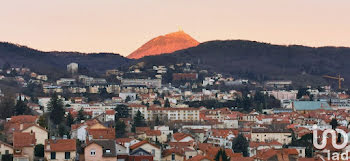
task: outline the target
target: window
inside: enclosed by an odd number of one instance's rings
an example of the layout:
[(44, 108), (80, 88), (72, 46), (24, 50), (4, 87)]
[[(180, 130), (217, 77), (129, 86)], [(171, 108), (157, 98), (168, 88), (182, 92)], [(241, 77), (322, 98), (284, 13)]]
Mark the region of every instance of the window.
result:
[(174, 161), (175, 159), (175, 155), (176, 154), (172, 153), (172, 160)]
[(106, 149), (105, 152), (107, 153), (111, 153), (111, 150), (110, 149)]
[(70, 159), (70, 152), (65, 152), (65, 159)]
[(93, 156), (97, 155), (96, 154), (96, 149), (95, 151), (94, 149), (90, 151), (90, 155)]
[(155, 149), (152, 149), (152, 154), (154, 157), (155, 153)]
[(54, 159), (56, 159), (56, 152), (51, 152), (51, 157), (52, 161)]
[(9, 150), (5, 150), (5, 154), (8, 155), (9, 154)]

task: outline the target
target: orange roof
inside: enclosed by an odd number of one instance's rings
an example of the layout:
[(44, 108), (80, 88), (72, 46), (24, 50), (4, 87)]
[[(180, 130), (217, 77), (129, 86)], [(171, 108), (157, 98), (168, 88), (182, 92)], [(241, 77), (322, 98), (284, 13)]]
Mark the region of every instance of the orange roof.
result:
[(185, 156), (185, 153), (184, 148), (173, 148), (169, 149), (163, 150), (162, 155), (165, 156), (172, 155), (170, 154), (174, 153), (181, 156)]
[(194, 142), (192, 141), (188, 142), (170, 142), (168, 143), (170, 147), (188, 147), (192, 146)]
[(38, 118), (38, 116), (26, 115), (19, 115), (17, 116), (12, 116), (10, 121), (8, 122), (13, 123), (35, 123)]
[(126, 106), (133, 108), (146, 108), (147, 106), (140, 104), (129, 104)]
[(75, 124), (71, 125), (71, 129), (74, 130), (80, 127), (81, 126), (85, 125), (90, 126), (94, 125), (98, 123), (99, 123), (99, 121), (95, 119), (91, 120), (88, 120), (83, 123), (77, 124)]
[(246, 157), (240, 156), (242, 157), (232, 157), (231, 156), (230, 161), (254, 161), (254, 158), (250, 157)]
[(135, 149), (145, 144), (148, 144), (153, 146), (157, 148), (160, 148), (156, 145), (152, 144), (145, 140), (140, 142), (139, 142), (135, 144), (134, 144), (131, 146), (130, 147), (131, 150)]
[(87, 130), (89, 135), (92, 135), (93, 139), (113, 139), (114, 141), (115, 137), (115, 129), (113, 128), (107, 128), (105, 129), (89, 129)]
[(142, 134), (146, 132), (147, 131), (151, 130), (150, 127), (137, 127), (136, 126), (135, 131), (137, 134), (141, 133)]
[(219, 137), (224, 137), (224, 138), (231, 134), (237, 136), (238, 134), (238, 130), (222, 129), (213, 129), (211, 130), (212, 132), (212, 136)]
[(62, 152), (72, 151), (76, 151), (76, 140), (74, 139), (68, 139), (52, 140), (50, 139), (45, 141), (45, 151)]
[(206, 159), (211, 160), (211, 159), (205, 156), (201, 155), (196, 155), (198, 156), (195, 156), (185, 161), (200, 161)]
[(13, 143), (14, 147), (30, 147), (35, 146), (36, 142), (35, 135), (35, 133), (25, 132), (15, 132), (13, 135)]
[(176, 141), (179, 141), (189, 136), (189, 137), (193, 138), (191, 135), (183, 133), (175, 133), (174, 132), (173, 137)]
[(159, 130), (148, 130), (150, 131), (146, 131), (146, 135), (149, 136), (160, 136), (161, 135), (161, 131)]
[(115, 110), (107, 110), (105, 111), (106, 115), (115, 115)]

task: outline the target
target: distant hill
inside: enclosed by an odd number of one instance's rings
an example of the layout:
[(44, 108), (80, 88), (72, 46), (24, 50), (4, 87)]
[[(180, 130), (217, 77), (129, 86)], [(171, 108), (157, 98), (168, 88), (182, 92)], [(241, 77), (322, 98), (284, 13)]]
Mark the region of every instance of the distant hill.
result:
[(87, 54), (75, 52), (45, 52), (33, 49), (27, 47), (5, 42), (0, 42), (0, 67), (7, 62), (14, 66), (18, 67), (23, 66), (29, 67), (35, 71), (45, 74), (53, 75), (64, 72), (66, 69), (66, 65), (72, 62), (78, 63), (80, 68), (86, 70), (86, 69), (92, 72), (103, 72), (108, 69), (114, 69), (122, 66), (130, 62), (130, 60), (117, 54), (107, 53), (103, 53)]
[[(199, 66), (210, 71), (233, 75), (237, 77), (249, 78), (255, 80), (262, 81), (274, 79), (289, 79), (295, 82), (303, 85), (308, 84), (324, 84), (329, 83), (321, 76), (325, 74), (334, 75), (340, 74), (345, 77), (345, 84), (350, 85), (350, 48), (338, 47), (323, 47), (317, 48), (293, 45), (291, 46), (275, 45), (264, 43), (250, 41), (236, 40), (230, 40), (228, 41), (212, 41), (203, 43), (197, 46), (169, 54), (147, 57), (137, 60), (140, 62), (145, 62), (146, 65), (163, 65), (184, 62), (188, 62)], [(335, 80), (328, 80), (331, 82), (335, 82)]]
[(133, 59), (137, 59), (141, 58), (145, 56), (158, 55), (165, 53), (171, 53), (178, 50), (184, 49), (196, 46), (200, 43), (194, 39), (183, 31), (177, 31), (179, 32), (175, 32), (160, 36), (154, 38), (143, 45), (135, 51), (128, 56), (126, 57)]

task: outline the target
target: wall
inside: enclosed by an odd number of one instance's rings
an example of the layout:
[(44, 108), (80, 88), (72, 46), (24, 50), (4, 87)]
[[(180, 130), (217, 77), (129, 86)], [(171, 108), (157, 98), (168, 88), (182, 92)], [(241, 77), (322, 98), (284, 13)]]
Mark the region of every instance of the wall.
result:
[(48, 135), (47, 131), (35, 126), (32, 126), (28, 128), (22, 131), (25, 132), (31, 132), (31, 131), (35, 133), (36, 144), (40, 144), (45, 145), (45, 140), (48, 139)]
[[(117, 160), (116, 157), (102, 157), (103, 153), (103, 151), (102, 147), (97, 144), (93, 143), (91, 144), (84, 149), (84, 151), (85, 161), (115, 161)], [(90, 153), (91, 149), (92, 150), (94, 149), (96, 151), (95, 154), (95, 156), (91, 156)]]
[[(53, 161), (67, 161), (65, 158), (65, 152), (56, 152), (56, 159)], [(71, 151), (70, 154), (70, 158), (72, 158), (68, 160), (74, 160), (76, 156), (76, 152), (75, 151)], [(45, 157), (47, 160), (51, 160), (51, 152), (45, 152)]]

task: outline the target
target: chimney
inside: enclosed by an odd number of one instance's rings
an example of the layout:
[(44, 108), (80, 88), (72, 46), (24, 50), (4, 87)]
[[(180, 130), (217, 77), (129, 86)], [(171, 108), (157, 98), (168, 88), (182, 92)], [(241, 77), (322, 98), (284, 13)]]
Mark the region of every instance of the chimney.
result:
[(23, 130), (23, 124), (20, 124), (20, 126), (19, 130)]

